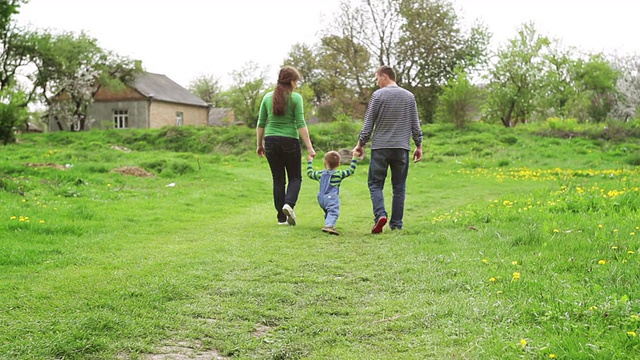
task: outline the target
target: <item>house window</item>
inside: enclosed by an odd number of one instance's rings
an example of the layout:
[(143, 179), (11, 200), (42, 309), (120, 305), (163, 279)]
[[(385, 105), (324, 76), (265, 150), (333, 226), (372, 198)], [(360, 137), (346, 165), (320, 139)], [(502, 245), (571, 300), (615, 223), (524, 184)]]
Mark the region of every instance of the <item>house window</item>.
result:
[(113, 114), (114, 122), (114, 128), (119, 129), (129, 128), (128, 127), (128, 110), (114, 110)]
[(183, 124), (183, 112), (176, 112), (176, 126), (182, 126)]

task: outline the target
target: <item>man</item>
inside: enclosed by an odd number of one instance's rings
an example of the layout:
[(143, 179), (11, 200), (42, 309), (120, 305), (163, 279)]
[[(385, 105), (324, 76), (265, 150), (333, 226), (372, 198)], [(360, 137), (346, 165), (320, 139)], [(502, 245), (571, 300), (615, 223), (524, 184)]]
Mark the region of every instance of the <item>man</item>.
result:
[(396, 85), (396, 73), (390, 66), (380, 66), (375, 75), (379, 89), (372, 94), (365, 116), (363, 126), (359, 136), (359, 141), (353, 150), (362, 153), (363, 147), (371, 139), (370, 165), (368, 175), (368, 183), (373, 207), (374, 219), (373, 234), (381, 233), (388, 220), (388, 214), (385, 208), (383, 191), (388, 169), (391, 168), (391, 180), (393, 192), (392, 209), (389, 227), (393, 230), (402, 229), (406, 186), (409, 164), (409, 152), (411, 148), (410, 141), (412, 137), (416, 147), (413, 153), (413, 162), (419, 162), (422, 157), (422, 135), (415, 97), (411, 92)]

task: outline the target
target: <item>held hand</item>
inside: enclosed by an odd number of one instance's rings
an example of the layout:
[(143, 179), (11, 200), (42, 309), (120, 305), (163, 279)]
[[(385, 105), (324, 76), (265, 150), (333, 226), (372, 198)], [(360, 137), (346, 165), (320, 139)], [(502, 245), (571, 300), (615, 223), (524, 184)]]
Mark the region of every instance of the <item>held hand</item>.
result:
[(265, 150), (263, 146), (259, 146), (256, 151), (257, 155), (260, 157), (264, 157), (265, 155)]
[(419, 162), (422, 158), (422, 148), (416, 148), (413, 154), (413, 162), (415, 163)]
[(307, 158), (308, 163), (309, 162), (312, 162), (314, 159), (314, 157), (309, 155)]
[(308, 150), (308, 159), (311, 159), (308, 161), (312, 161), (314, 157), (315, 159), (316, 154), (315, 150), (313, 148), (309, 149)]
[(354, 148), (353, 147), (352, 154), (355, 156), (357, 152), (359, 158), (360, 155), (364, 153), (364, 150), (362, 146), (361, 146), (359, 142)]

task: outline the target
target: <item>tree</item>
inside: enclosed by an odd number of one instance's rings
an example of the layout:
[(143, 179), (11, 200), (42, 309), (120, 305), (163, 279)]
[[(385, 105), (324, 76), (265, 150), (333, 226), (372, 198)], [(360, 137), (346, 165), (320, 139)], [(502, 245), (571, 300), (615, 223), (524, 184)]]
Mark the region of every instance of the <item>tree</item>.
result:
[(353, 42), (349, 37), (330, 36), (322, 38), (322, 41), (319, 64), (325, 75), (327, 87), (332, 95), (332, 101), (336, 106), (336, 110), (355, 116), (362, 113), (366, 107), (371, 92), (373, 73), (370, 64), (370, 56), (365, 47), (358, 43)]
[(266, 69), (260, 69), (257, 63), (250, 61), (239, 70), (232, 71), (231, 76), (234, 84), (229, 91), (224, 94), (228, 103), (234, 110), (237, 119), (242, 120), (248, 127), (255, 127), (263, 94), (266, 88)]
[(221, 107), (222, 99), (220, 95), (222, 91), (220, 80), (212, 75), (200, 75), (195, 79), (191, 81), (187, 88), (191, 92), (199, 97), (204, 101), (208, 103), (213, 107)]
[(4, 145), (15, 141), (15, 128), (20, 124), (28, 122), (28, 110), (24, 105), (26, 96), (23, 92), (7, 86), (0, 91), (0, 141), (2, 141)]
[(616, 84), (617, 99), (616, 104), (612, 110), (612, 115), (619, 120), (626, 121), (636, 118), (640, 116), (640, 56), (636, 55), (621, 57), (617, 57), (612, 60), (612, 66), (617, 70), (620, 75)]
[(489, 74), (489, 95), (487, 101), (487, 118), (492, 119), (499, 118), (505, 127), (513, 127), (519, 122), (525, 122), (535, 109), (538, 98), (542, 93), (543, 85), (542, 75), (543, 71), (542, 52), (550, 43), (547, 38), (538, 34), (533, 23), (523, 25), (516, 38), (510, 40), (508, 45), (497, 52), (497, 62)]
[(572, 50), (560, 48), (556, 42), (552, 42), (547, 48), (548, 52), (542, 55), (544, 62), (543, 76), (541, 78), (543, 91), (541, 96), (538, 97), (538, 111), (546, 117), (555, 116), (562, 118), (570, 116), (577, 116), (576, 105), (578, 97), (578, 93), (575, 82), (575, 71), (577, 63), (571, 51)]
[(87, 116), (88, 108), (97, 92), (103, 87), (115, 90), (124, 88), (124, 84), (131, 81), (137, 72), (142, 70), (141, 63), (105, 50), (99, 47), (96, 39), (90, 37), (83, 33), (77, 34), (70, 32), (55, 34), (45, 31), (37, 36), (37, 51), (32, 56), (32, 63), (36, 66), (36, 71), (30, 75), (30, 79), (39, 90), (40, 97), (49, 109), (49, 115), (56, 120), (59, 129), (84, 130), (89, 120)]
[(12, 17), (19, 13), (19, 6), (27, 2), (24, 0), (8, 0), (0, 2), (0, 90), (15, 86), (15, 78), (17, 70), (29, 62), (29, 54), (31, 47), (26, 37), (21, 34), (15, 27)]
[(587, 103), (587, 112), (590, 119), (596, 122), (602, 122), (606, 120), (610, 112), (615, 105), (616, 93), (616, 83), (620, 73), (606, 60), (602, 54), (594, 54), (587, 60), (582, 60), (578, 61), (575, 75), (577, 84), (582, 96)]
[(470, 82), (466, 73), (460, 68), (456, 68), (454, 77), (449, 79), (448, 83), (443, 87), (443, 91), (438, 100), (438, 106), (436, 113), (439, 120), (452, 123), (459, 129), (466, 127), (471, 120), (474, 113), (478, 111), (478, 107), (480, 103), (480, 96), (479, 89)]
[(288, 65), (295, 67), (300, 73), (302, 78), (301, 83), (313, 91), (313, 96), (312, 101), (304, 103), (313, 106), (317, 106), (330, 99), (329, 88), (328, 84), (329, 80), (326, 79), (320, 67), (320, 52), (318, 48), (303, 44), (298, 43), (293, 45), (288, 55), (281, 66)]
[(489, 38), (487, 31), (480, 25), (475, 25), (467, 35), (462, 29), (460, 21), (451, 3), (443, 0), (405, 0), (401, 2), (400, 13), (404, 20), (396, 47), (397, 71), (399, 75), (399, 83), (412, 90), (420, 106), (421, 118), (431, 123), (438, 95), (442, 87), (453, 74), (456, 67), (460, 67), (465, 71), (475, 66), (482, 61)]

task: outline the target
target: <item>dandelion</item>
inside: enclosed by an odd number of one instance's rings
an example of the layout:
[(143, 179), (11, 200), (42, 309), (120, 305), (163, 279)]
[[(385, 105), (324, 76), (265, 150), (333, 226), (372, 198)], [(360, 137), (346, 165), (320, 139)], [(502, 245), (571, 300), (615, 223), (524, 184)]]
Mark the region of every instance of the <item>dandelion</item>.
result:
[(600, 265), (604, 265), (606, 264), (606, 260), (599, 260), (598, 263)]
[(636, 321), (640, 321), (640, 316), (639, 316), (635, 314), (634, 314), (630, 316), (632, 320)]
[(518, 265), (518, 261), (512, 261), (512, 265)]
[(613, 229), (613, 233), (618, 233), (618, 229)]
[(597, 306), (592, 306), (588, 308), (590, 309), (589, 310), (593, 311), (598, 309)]
[(16, 218), (16, 216), (12, 216), (11, 215), (10, 220), (15, 220)]
[(552, 353), (550, 355), (549, 353), (549, 358), (552, 359), (557, 359), (557, 355)]
[(504, 293), (502, 292), (504, 291), (500, 290), (498, 292), (497, 290), (497, 295), (500, 295)]
[(554, 234), (555, 233), (558, 233), (560, 231), (557, 229), (553, 229)]
[(526, 339), (521, 339), (519, 343), (522, 348), (526, 347), (527, 343)]
[(630, 232), (630, 235), (633, 236), (637, 233), (634, 232)]
[(111, 187), (112, 186), (109, 182), (107, 185), (107, 187)]
[(623, 259), (622, 262), (623, 263), (627, 263), (627, 259)]
[(490, 282), (495, 282), (498, 280), (494, 277), (492, 277), (488, 280), (490, 280)]
[(484, 262), (486, 265), (489, 261), (487, 259), (483, 259), (481, 260), (483, 264)]
[(628, 253), (629, 254), (634, 254), (634, 251), (633, 250), (629, 250)]
[(514, 272), (513, 274), (512, 281), (516, 281), (516, 280), (520, 279), (520, 273), (518, 272)]
[(599, 229), (602, 229), (603, 227), (602, 223), (601, 225), (600, 223), (598, 226)]
[(45, 220), (40, 220), (39, 222), (40, 224), (44, 224), (45, 222)]
[(612, 246), (611, 247), (612, 250), (617, 250), (618, 248), (618, 246), (614, 246), (616, 245)]
[(634, 337), (638, 336), (636, 335), (638, 334), (634, 331), (629, 331), (628, 330), (627, 335)]

